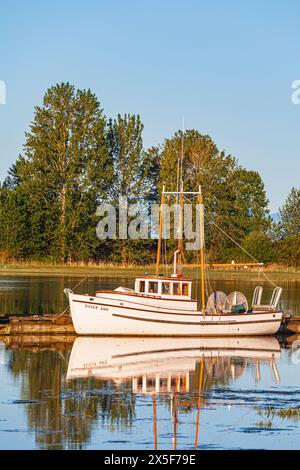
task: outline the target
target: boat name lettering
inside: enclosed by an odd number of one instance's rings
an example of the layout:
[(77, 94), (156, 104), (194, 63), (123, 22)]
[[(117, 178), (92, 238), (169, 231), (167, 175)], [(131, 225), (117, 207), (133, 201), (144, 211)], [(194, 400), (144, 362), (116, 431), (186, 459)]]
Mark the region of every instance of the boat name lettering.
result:
[(84, 369), (93, 369), (93, 368), (105, 365), (107, 365), (107, 361), (97, 361), (99, 362), (94, 362), (84, 363), (83, 366)]

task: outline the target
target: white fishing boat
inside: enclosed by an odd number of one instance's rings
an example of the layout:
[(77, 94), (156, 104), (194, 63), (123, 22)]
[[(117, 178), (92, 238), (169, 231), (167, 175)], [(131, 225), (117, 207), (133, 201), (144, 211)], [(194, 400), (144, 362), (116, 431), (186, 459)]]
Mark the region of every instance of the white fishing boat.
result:
[[(241, 292), (232, 292), (228, 296), (222, 292), (211, 292), (207, 299), (205, 295), (206, 276), (204, 248), (204, 225), (203, 208), (201, 188), (196, 192), (184, 192), (182, 184), (180, 192), (167, 192), (163, 189), (161, 205), (156, 270), (155, 274), (140, 276), (135, 279), (133, 289), (121, 287), (114, 290), (101, 290), (92, 295), (82, 295), (74, 293), (69, 289), (64, 290), (69, 300), (71, 315), (75, 330), (78, 335), (145, 336), (167, 336), (186, 337), (209, 336), (243, 336), (272, 335), (278, 331), (282, 320), (283, 313), (278, 307), (282, 289), (276, 286), (269, 304), (261, 305), (262, 287), (258, 285), (255, 289), (250, 307), (246, 298)], [(197, 197), (200, 219), (200, 293), (200, 302), (192, 297), (192, 279), (182, 274), (180, 261), (183, 250), (182, 238), (179, 237), (178, 248), (174, 254), (173, 273), (169, 275), (160, 275), (160, 262), (162, 247), (163, 215), (166, 194), (177, 197), (182, 202), (185, 196)]]

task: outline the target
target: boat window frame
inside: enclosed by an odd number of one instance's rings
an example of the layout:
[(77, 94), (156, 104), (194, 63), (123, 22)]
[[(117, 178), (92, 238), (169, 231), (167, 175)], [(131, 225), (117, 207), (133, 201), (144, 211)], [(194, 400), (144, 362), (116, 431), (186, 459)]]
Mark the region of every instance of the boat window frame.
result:
[[(173, 284), (169, 281), (162, 281), (161, 284), (161, 294), (164, 295), (171, 295), (172, 290), (171, 288), (171, 284)], [(165, 285), (168, 285), (169, 287), (168, 292), (164, 292), (163, 286)]]
[[(182, 282), (181, 291), (181, 295), (186, 296), (190, 296), (190, 283), (186, 282)], [(186, 287), (186, 292), (184, 292), (184, 291)]]
[[(182, 291), (181, 286), (181, 282), (172, 282), (172, 295), (176, 296), (180, 296), (182, 295), (181, 293)], [(175, 293), (174, 292), (174, 286), (177, 285), (178, 285), (179, 289), (179, 292)]]
[[(150, 280), (148, 282), (148, 294), (158, 294), (159, 292), (159, 283), (158, 281)], [(153, 291), (150, 291), (150, 285), (152, 284), (157, 286), (157, 290), (153, 289)]]
[[(139, 287), (138, 292), (140, 293), (144, 293), (142, 294), (146, 293), (146, 280), (139, 280)], [(142, 290), (141, 286), (143, 283), (143, 289), (145, 290)]]

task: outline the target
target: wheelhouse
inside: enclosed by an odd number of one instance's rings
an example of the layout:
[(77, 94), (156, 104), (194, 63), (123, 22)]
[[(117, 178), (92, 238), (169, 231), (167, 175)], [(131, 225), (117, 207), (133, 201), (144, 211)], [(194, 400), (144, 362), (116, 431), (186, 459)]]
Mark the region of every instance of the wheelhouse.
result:
[(192, 282), (189, 278), (175, 277), (170, 278), (164, 277), (155, 277), (142, 277), (136, 278), (135, 285), (135, 292), (141, 295), (150, 296), (156, 296), (162, 298), (168, 298), (172, 299), (176, 298), (184, 300), (190, 300), (192, 295)]

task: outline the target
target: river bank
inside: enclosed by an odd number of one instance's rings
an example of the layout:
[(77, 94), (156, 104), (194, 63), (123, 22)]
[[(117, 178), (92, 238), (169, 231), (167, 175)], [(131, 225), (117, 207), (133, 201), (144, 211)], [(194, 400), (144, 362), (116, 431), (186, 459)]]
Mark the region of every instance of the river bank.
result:
[[(106, 277), (117, 277), (125, 275), (130, 277), (147, 272), (152, 273), (155, 271), (155, 265), (142, 265), (144, 266), (128, 265), (124, 266), (115, 264), (78, 263), (68, 264), (49, 264), (41, 262), (22, 262), (18, 263), (4, 263), (0, 264), (0, 276), (21, 275), (40, 276), (47, 275), (56, 276), (65, 275), (91, 277), (97, 276)], [(300, 280), (300, 268), (277, 265), (269, 265), (262, 267), (236, 267), (232, 266), (224, 268), (209, 268), (208, 272), (210, 279), (235, 279), (262, 280), (266, 279), (264, 273), (273, 281), (288, 280)], [(184, 272), (188, 275), (194, 278), (198, 276), (198, 267), (194, 265), (184, 266)], [(167, 270), (171, 272), (173, 266), (169, 265)], [(163, 265), (160, 271), (164, 271)]]

